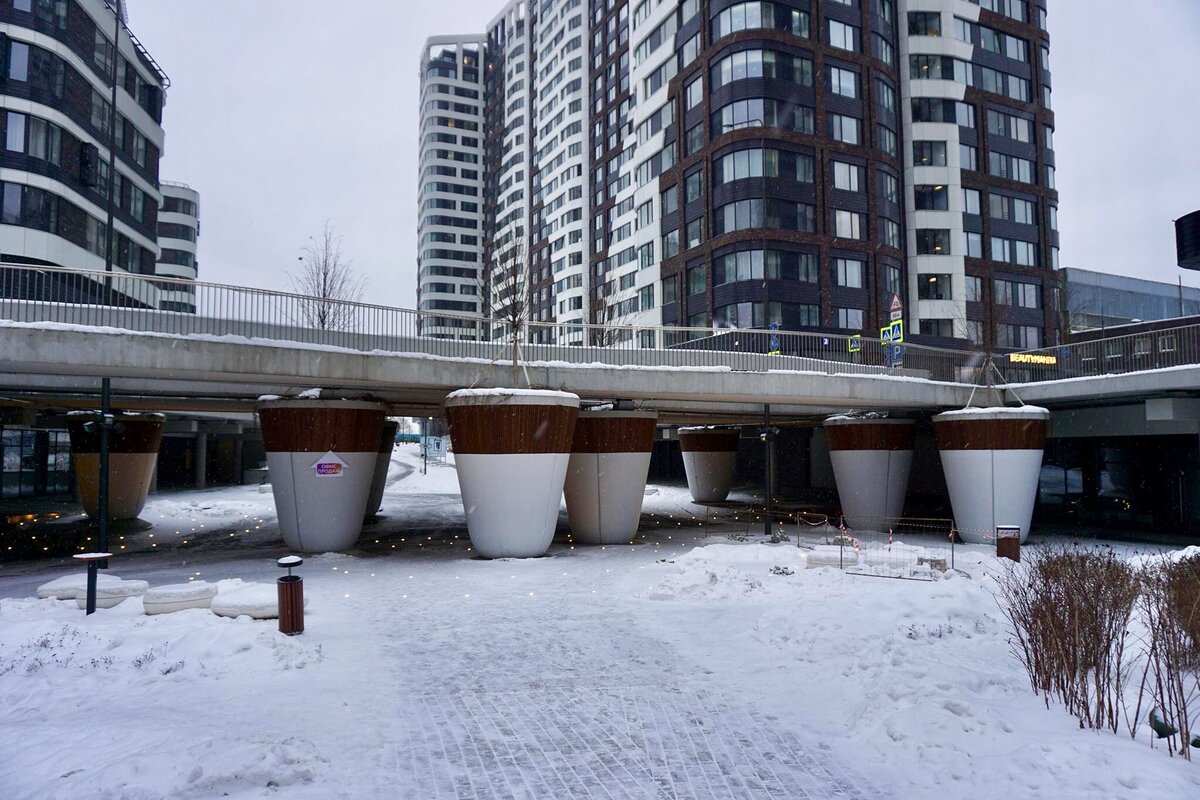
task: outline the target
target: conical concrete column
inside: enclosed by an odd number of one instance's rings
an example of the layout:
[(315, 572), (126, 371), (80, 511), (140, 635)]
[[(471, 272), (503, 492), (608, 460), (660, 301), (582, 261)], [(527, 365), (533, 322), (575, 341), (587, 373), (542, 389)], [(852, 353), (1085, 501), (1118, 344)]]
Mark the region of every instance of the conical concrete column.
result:
[(1038, 487), (1049, 413), (1045, 408), (1026, 406), (1018, 408), (973, 408), (937, 414), (933, 421), (957, 529), (965, 542), (990, 543), (997, 526), (1020, 526), (1022, 543), (1027, 538)]

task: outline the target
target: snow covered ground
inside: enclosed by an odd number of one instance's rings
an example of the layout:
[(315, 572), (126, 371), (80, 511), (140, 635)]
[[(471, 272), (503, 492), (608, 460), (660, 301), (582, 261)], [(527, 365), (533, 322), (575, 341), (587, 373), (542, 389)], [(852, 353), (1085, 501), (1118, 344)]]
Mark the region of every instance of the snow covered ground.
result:
[[(310, 557), (300, 569), (309, 601), (304, 636), (284, 638), (273, 621), (226, 620), (199, 609), (147, 618), (136, 599), (85, 618), (72, 602), (32, 599), (36, 585), (72, 570), (59, 562), (29, 562), (0, 569), (0, 798), (184, 798), (281, 796), (303, 798), (760, 798), (1200, 798), (1200, 767), (1151, 748), (1144, 726), (1137, 739), (1079, 730), (1072, 718), (1034, 696), (1006, 641), (991, 577), (1005, 567), (980, 546), (958, 547), (956, 573), (935, 581), (905, 581), (805, 568), (804, 549), (728, 538), (748, 529), (733, 511), (692, 506), (682, 486), (651, 487), (638, 545), (584, 548), (561, 542), (543, 559), (486, 561), (471, 558), (452, 465), (433, 465), (423, 476), (411, 449), (399, 448), (384, 504), (385, 519), (366, 529), (359, 552)], [(153, 529), (129, 534), (112, 572), (162, 585), (188, 579), (274, 581), (280, 546), (269, 494), (241, 487), (156, 497), (146, 507)]]

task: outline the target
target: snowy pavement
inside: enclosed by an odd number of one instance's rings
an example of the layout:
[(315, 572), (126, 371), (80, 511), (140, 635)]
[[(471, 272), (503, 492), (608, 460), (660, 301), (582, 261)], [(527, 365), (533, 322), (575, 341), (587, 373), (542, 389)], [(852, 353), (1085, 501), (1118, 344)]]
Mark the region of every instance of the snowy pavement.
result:
[[(745, 528), (730, 515), (693, 506), (679, 487), (658, 487), (647, 499), (649, 524), (636, 545), (585, 548), (559, 541), (546, 559), (485, 561), (470, 557), (451, 467), (431, 467), (390, 484), (379, 536), (368, 533), (356, 555), (329, 554), (305, 559), (306, 633), (293, 639), (277, 633), (275, 621), (227, 620), (198, 609), (147, 618), (138, 599), (85, 618), (72, 602), (32, 599), (35, 586), (69, 570), (45, 563), (0, 570), (0, 794), (4, 798), (610, 798), (1184, 798), (1200, 796), (1200, 767), (1151, 749), (1143, 726), (1137, 738), (1082, 731), (1060, 707), (1045, 708), (1008, 649), (990, 577), (1004, 567), (981, 547), (959, 547), (960, 574), (928, 583), (850, 575), (831, 568), (805, 569), (804, 551), (790, 544), (732, 541), (724, 533)], [(207, 526), (162, 546), (114, 559), (114, 573), (159, 584), (194, 578), (272, 581), (277, 575), (270, 495), (251, 492), (219, 500), (180, 496), (168, 500)], [(246, 528), (241, 514), (251, 512), (264, 528)]]

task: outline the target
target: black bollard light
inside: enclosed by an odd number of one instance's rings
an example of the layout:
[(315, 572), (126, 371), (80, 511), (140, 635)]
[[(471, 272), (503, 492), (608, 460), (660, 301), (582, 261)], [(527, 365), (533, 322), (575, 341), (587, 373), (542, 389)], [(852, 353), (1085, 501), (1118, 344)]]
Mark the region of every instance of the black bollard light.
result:
[(277, 589), (279, 613), (279, 631), (286, 635), (296, 635), (304, 633), (304, 609), (302, 576), (292, 575), (292, 569), (301, 565), (304, 561), (301, 557), (293, 555), (277, 559), (277, 567), (288, 569), (288, 574), (277, 579)]

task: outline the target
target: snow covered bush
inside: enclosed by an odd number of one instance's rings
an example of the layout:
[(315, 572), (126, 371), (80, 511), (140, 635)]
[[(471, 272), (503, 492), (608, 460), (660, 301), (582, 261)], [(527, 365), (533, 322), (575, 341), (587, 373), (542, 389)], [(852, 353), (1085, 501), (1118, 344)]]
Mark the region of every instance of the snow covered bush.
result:
[(1138, 574), (1132, 566), (1106, 550), (1071, 550), (1062, 547), (1031, 552), (1023, 564), (1014, 565), (999, 576), (999, 602), (1009, 625), (1012, 650), (1027, 670), (1034, 691), (1042, 695), (1048, 707), (1052, 697), (1063, 703), (1079, 721), (1080, 727), (1119, 730), (1130, 666), (1125, 649), (1130, 622), (1139, 594)]
[(1145, 645), (1147, 661), (1141, 687), (1154, 704), (1152, 726), (1159, 738), (1166, 739), (1167, 751), (1191, 759), (1191, 749), (1200, 746), (1200, 554), (1177, 560), (1164, 558), (1151, 563), (1144, 570), (1141, 606), (1147, 630)]

